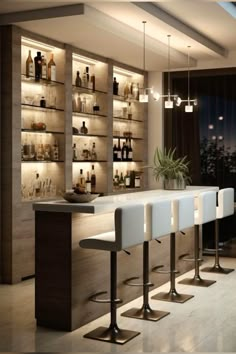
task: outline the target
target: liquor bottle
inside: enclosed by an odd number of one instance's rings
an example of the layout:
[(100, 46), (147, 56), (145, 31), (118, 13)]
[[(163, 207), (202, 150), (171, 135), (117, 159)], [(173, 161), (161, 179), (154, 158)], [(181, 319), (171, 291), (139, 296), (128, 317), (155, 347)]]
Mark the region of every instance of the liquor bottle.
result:
[(97, 100), (96, 95), (94, 96), (93, 111), (94, 113), (98, 112), (100, 109), (100, 107), (98, 103), (97, 104)]
[(42, 79), (47, 79), (47, 64), (46, 59), (43, 55), (42, 57), (41, 68), (41, 75)]
[(41, 180), (39, 175), (40, 174), (36, 172), (35, 179), (33, 183), (33, 187), (35, 196), (37, 198), (39, 198), (41, 193)]
[(79, 187), (84, 188), (85, 188), (85, 178), (83, 173), (83, 169), (80, 169), (80, 173), (78, 179), (78, 183)]
[(113, 184), (115, 189), (118, 189), (119, 187), (119, 182), (120, 178), (119, 177), (118, 170), (116, 170), (116, 172), (114, 176)]
[(123, 175), (122, 171), (120, 176), (119, 183), (119, 187), (122, 189), (126, 188), (125, 187), (125, 180), (123, 176)]
[(117, 155), (117, 161), (121, 161), (122, 157), (122, 154), (120, 144), (120, 137), (118, 140)]
[(76, 145), (74, 142), (73, 147), (73, 161), (77, 161), (78, 157)]
[(133, 159), (133, 150), (131, 144), (131, 139), (129, 139), (128, 152), (128, 161), (132, 161)]
[(91, 88), (94, 92), (95, 90), (95, 76), (96, 75), (92, 74), (90, 80), (91, 84)]
[(128, 99), (130, 90), (129, 89), (129, 85), (127, 81), (124, 88), (124, 98), (125, 100)]
[(92, 165), (91, 178), (91, 191), (93, 194), (96, 190), (96, 176), (95, 172), (94, 165)]
[(88, 129), (85, 125), (85, 120), (84, 122), (83, 120), (82, 125), (79, 131), (80, 134), (87, 134), (88, 133)]
[(82, 76), (82, 87), (87, 88), (87, 77), (86, 68)]
[(52, 160), (54, 161), (58, 161), (59, 159), (59, 146), (57, 141), (56, 139), (52, 147)]
[(117, 161), (117, 148), (116, 144), (114, 144), (113, 149), (113, 161)]
[(132, 107), (130, 102), (129, 101), (128, 110), (128, 119), (131, 120), (132, 118)]
[(121, 153), (122, 157), (122, 161), (127, 161), (127, 154), (128, 156), (127, 151), (127, 147), (125, 142), (123, 142), (123, 145)]
[(77, 76), (76, 77), (75, 84), (77, 87), (81, 87), (82, 85), (82, 81), (80, 76), (80, 72), (78, 70), (77, 72)]
[(113, 82), (113, 95), (118, 95), (118, 90), (119, 84), (116, 80), (116, 77), (114, 77)]
[(87, 177), (85, 183), (86, 187), (86, 191), (87, 193), (91, 193), (92, 188), (91, 187), (91, 180), (89, 174), (89, 172), (87, 172)]
[(136, 91), (136, 95), (135, 99), (139, 101), (139, 96), (140, 92), (139, 91), (139, 83), (137, 83)]
[(141, 186), (140, 175), (139, 174), (135, 174), (135, 188), (140, 188)]
[(31, 56), (31, 50), (29, 50), (28, 56), (26, 62), (26, 77), (32, 77), (34, 74), (34, 67), (33, 60)]
[(130, 175), (129, 171), (127, 171), (125, 177), (125, 187), (128, 188), (130, 187)]
[(89, 68), (90, 67), (86, 66), (86, 77), (87, 83), (86, 87), (89, 88), (90, 77), (89, 72)]
[(97, 155), (95, 143), (94, 141), (92, 146), (91, 153), (91, 160), (96, 161), (97, 159)]
[(53, 58), (53, 53), (51, 53), (50, 60), (48, 63), (48, 80), (52, 81), (56, 81), (56, 65)]
[(82, 104), (80, 95), (78, 93), (78, 96), (76, 102), (76, 110), (77, 112), (81, 112)]
[(37, 56), (34, 58), (35, 70), (35, 81), (40, 81), (41, 75), (41, 65), (42, 61), (41, 52), (37, 52)]

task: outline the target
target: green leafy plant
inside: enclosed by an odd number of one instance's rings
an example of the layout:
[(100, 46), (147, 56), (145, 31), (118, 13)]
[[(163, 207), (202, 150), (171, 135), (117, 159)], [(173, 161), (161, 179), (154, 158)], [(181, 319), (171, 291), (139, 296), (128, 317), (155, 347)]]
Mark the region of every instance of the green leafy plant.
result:
[(167, 180), (175, 179), (180, 182), (185, 181), (185, 183), (188, 183), (192, 180), (189, 176), (189, 162), (186, 156), (177, 159), (174, 157), (176, 150), (176, 148), (163, 151), (157, 148), (156, 149), (154, 155), (154, 161), (153, 166), (151, 166), (153, 170), (153, 174), (156, 180), (159, 180), (161, 177)]

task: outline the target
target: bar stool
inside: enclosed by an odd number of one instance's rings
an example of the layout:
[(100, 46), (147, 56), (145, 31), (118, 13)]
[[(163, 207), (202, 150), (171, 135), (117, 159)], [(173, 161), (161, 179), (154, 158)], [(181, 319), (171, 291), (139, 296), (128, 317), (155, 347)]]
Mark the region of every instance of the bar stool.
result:
[(114, 343), (123, 344), (140, 334), (140, 332), (128, 330), (120, 329), (117, 324), (117, 305), (123, 301), (117, 298), (117, 252), (125, 249), (129, 247), (137, 245), (143, 242), (144, 236), (144, 205), (138, 204), (134, 205), (126, 205), (116, 209), (114, 215), (114, 220), (115, 230), (113, 231), (89, 237), (80, 241), (79, 243), (82, 248), (110, 251), (110, 300), (103, 299), (99, 299), (98, 296), (107, 292), (100, 292), (90, 297), (90, 301), (105, 303), (110, 303), (110, 327), (100, 327), (84, 335), (84, 337)]
[(213, 267), (206, 267), (202, 269), (201, 270), (201, 271), (206, 272), (211, 272), (215, 273), (228, 274), (233, 271), (235, 270), (233, 269), (227, 268), (223, 268), (220, 266), (219, 259), (219, 220), (226, 217), (234, 214), (234, 189), (232, 188), (224, 188), (226, 189), (221, 189), (218, 193), (218, 205), (216, 208), (215, 232), (215, 263)]
[(212, 221), (216, 219), (216, 191), (209, 191), (203, 192), (198, 196), (198, 208), (195, 212), (194, 231), (194, 258), (193, 260), (195, 264), (195, 273), (193, 278), (186, 278), (178, 282), (181, 284), (199, 286), (207, 287), (211, 285), (217, 281), (213, 280), (205, 280), (200, 277), (199, 265), (201, 260), (199, 257), (199, 247), (200, 229), (200, 225)]
[(149, 288), (154, 285), (149, 282), (149, 241), (156, 239), (160, 237), (169, 233), (171, 228), (171, 200), (164, 200), (160, 201), (149, 202), (146, 206), (146, 231), (144, 236), (143, 249), (143, 284), (136, 284), (131, 282), (139, 277), (133, 277), (126, 280), (125, 284), (133, 286), (143, 286), (143, 304), (141, 309), (137, 308), (133, 308), (128, 310), (121, 314), (122, 316), (145, 320), (157, 321), (169, 314), (169, 312), (160, 311), (156, 310), (152, 310), (149, 304)]
[[(173, 200), (172, 207), (173, 212), (172, 215), (172, 221), (170, 237), (170, 271), (166, 271), (170, 273), (170, 289), (168, 293), (162, 292), (158, 293), (152, 297), (152, 299), (172, 302), (183, 303), (192, 298), (194, 295), (179, 294), (176, 289), (175, 281), (176, 273), (179, 273), (176, 269), (176, 260), (175, 262), (176, 253), (175, 249), (176, 249), (175, 243), (176, 239), (176, 233), (190, 227), (194, 226), (194, 197), (190, 196), (186, 196)], [(167, 273), (164, 271), (158, 270), (157, 273)], [(159, 269), (159, 267), (156, 267), (152, 270)]]

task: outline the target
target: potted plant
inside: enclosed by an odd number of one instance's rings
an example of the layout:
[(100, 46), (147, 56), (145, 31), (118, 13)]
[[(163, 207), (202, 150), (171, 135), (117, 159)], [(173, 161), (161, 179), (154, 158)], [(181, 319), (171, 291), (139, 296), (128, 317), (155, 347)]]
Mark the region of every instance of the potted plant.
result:
[(189, 176), (189, 167), (188, 169), (189, 162), (186, 156), (179, 158), (174, 157), (176, 150), (176, 148), (163, 151), (157, 148), (156, 149), (154, 155), (154, 162), (153, 166), (151, 166), (153, 170), (153, 174), (156, 180), (163, 178), (164, 182), (164, 189), (186, 189), (186, 184), (192, 180)]

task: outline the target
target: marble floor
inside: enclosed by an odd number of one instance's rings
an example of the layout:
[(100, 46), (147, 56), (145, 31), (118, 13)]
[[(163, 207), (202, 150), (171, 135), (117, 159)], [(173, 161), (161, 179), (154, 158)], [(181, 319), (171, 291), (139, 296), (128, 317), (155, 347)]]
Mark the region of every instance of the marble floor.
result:
[[(100, 325), (107, 325), (110, 317), (106, 315), (79, 329), (72, 332), (61, 332), (35, 326), (34, 311), (34, 279), (28, 280), (16, 285), (0, 285), (0, 352), (77, 352), (81, 353), (136, 352), (212, 352), (236, 352), (236, 271), (226, 275), (222, 275), (206, 273), (202, 273), (203, 278), (218, 280), (215, 284), (207, 288), (189, 286), (177, 284), (179, 292), (193, 294), (194, 298), (183, 304), (171, 303), (151, 300), (151, 306), (155, 309), (170, 311), (170, 315), (157, 322), (136, 320), (118, 316), (119, 327), (136, 330), (142, 332), (139, 336), (122, 346), (83, 338), (84, 334)], [(132, 306), (138, 306), (142, 304), (143, 299), (139, 298), (121, 307), (117, 313), (121, 313)], [(222, 258), (221, 262), (224, 266), (236, 268), (236, 258)], [(151, 295), (169, 288), (169, 284), (165, 284), (159, 288), (151, 291)], [(213, 263), (210, 257), (204, 264)], [(179, 276), (178, 280), (183, 279), (186, 275)], [(192, 271), (186, 274), (191, 275)]]

